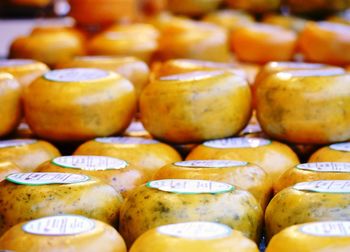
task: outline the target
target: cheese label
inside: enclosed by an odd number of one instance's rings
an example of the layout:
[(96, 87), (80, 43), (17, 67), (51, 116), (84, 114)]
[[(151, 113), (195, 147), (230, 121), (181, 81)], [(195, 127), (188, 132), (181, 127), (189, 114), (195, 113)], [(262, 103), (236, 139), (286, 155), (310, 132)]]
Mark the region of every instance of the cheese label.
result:
[(31, 139), (14, 139), (12, 140), (4, 140), (0, 141), (0, 148), (17, 147), (32, 144), (37, 142), (37, 140)]
[(350, 163), (344, 162), (316, 162), (312, 163), (306, 163), (297, 165), (296, 168), (299, 169), (308, 171), (323, 172), (329, 172), (346, 173), (350, 172)]
[(207, 240), (223, 238), (230, 236), (232, 233), (232, 229), (225, 225), (217, 223), (211, 222), (203, 222), (200, 221), (196, 222), (188, 222), (161, 226), (157, 228), (157, 232), (161, 234), (175, 237), (188, 239), (199, 240)]
[(82, 156), (76, 155), (78, 156), (66, 156), (58, 157), (52, 160), (52, 164), (65, 168), (79, 169), (83, 170), (92, 171), (113, 170), (122, 169), (128, 166), (127, 162), (123, 160), (115, 158), (103, 156)]
[(303, 233), (315, 236), (342, 237), (349, 237), (350, 235), (350, 221), (326, 221), (324, 222), (318, 222), (305, 224), (301, 226), (299, 230)]
[(350, 143), (339, 143), (335, 144), (332, 144), (328, 147), (334, 150), (348, 152), (350, 152)]
[(160, 143), (157, 141), (152, 139), (148, 139), (140, 137), (106, 137), (102, 138), (97, 138), (94, 140), (101, 143), (118, 144), (128, 144), (132, 145), (145, 144), (153, 144)]
[(8, 60), (0, 60), (0, 67), (7, 67), (18, 66), (22, 66), (32, 64), (35, 62), (33, 60), (25, 59), (10, 59)]
[(247, 162), (242, 161), (224, 160), (187, 160), (189, 161), (185, 161), (175, 162), (174, 165), (181, 167), (204, 168), (225, 168), (230, 167), (243, 166), (247, 165)]
[(213, 140), (207, 141), (203, 143), (203, 145), (208, 147), (215, 148), (220, 148), (224, 149), (229, 148), (254, 148), (271, 144), (271, 141), (266, 139), (260, 138), (250, 138), (238, 137), (236, 138), (228, 138)]
[(306, 191), (324, 193), (343, 193), (345, 194), (350, 193), (350, 180), (319, 180), (317, 181), (303, 182), (295, 184), (293, 187), (294, 189), (302, 191)]
[(15, 173), (10, 175), (6, 177), (6, 180), (16, 184), (23, 185), (35, 186), (39, 185), (62, 184), (71, 184), (84, 182), (89, 180), (90, 178), (88, 176), (84, 175), (67, 173), (45, 172), (34, 172), (30, 173)]
[(72, 215), (60, 215), (56, 216), (53, 216), (41, 218), (34, 220), (28, 222), (22, 226), (22, 230), (30, 234), (46, 236), (65, 236), (76, 235), (89, 232), (95, 229), (95, 222), (92, 220), (82, 216)]
[(162, 180), (157, 180), (151, 181), (146, 184), (147, 187), (156, 189), (167, 192), (183, 194), (200, 194), (205, 193), (216, 194), (229, 192), (234, 190), (236, 188), (229, 184), (225, 183), (212, 181), (208, 180), (176, 179), (164, 179)]
[(44, 74), (44, 78), (51, 81), (60, 82), (76, 82), (91, 81), (100, 79), (108, 77), (109, 73), (106, 71), (98, 69), (88, 68), (71, 68), (73, 69), (68, 69), (56, 70), (48, 72)]

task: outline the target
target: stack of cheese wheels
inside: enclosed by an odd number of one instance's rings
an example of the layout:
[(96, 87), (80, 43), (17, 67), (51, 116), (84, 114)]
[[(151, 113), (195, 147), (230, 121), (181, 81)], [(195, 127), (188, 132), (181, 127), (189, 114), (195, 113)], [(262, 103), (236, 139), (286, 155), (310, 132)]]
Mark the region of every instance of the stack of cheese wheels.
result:
[(349, 203), (350, 205), (350, 180), (317, 180), (315, 181), (298, 183), (293, 186), (280, 191), (270, 202), (266, 210), (265, 218), (267, 238), (269, 239), (274, 235), (286, 228), (295, 224), (300, 224), (315, 221), (338, 220), (349, 220), (350, 216)]
[(309, 159), (309, 162), (350, 162), (350, 142), (346, 142), (342, 143), (337, 143), (321, 148), (312, 154)]
[(226, 225), (213, 222), (196, 221), (198, 222), (187, 222), (160, 226), (156, 228), (151, 229), (140, 236), (131, 247), (130, 252), (162, 252), (166, 251), (171, 252), (179, 251), (184, 252), (202, 251), (211, 252), (223, 251), (228, 252), (257, 252), (259, 251), (255, 243), (246, 237), (240, 232), (232, 229)]
[(0, 182), (4, 180), (7, 176), (11, 174), (20, 172), (22, 170), (19, 167), (12, 162), (10, 161), (0, 161)]
[(38, 167), (41, 164), (55, 157), (60, 156), (60, 152), (51, 144), (45, 141), (33, 139), (14, 139), (12, 140), (4, 140), (0, 141), (0, 160), (5, 160), (10, 161), (16, 164), (23, 171), (32, 171)]
[(123, 160), (104, 156), (61, 156), (63, 157), (58, 157), (39, 166), (36, 172), (56, 172), (80, 174), (84, 174), (89, 176), (96, 177), (110, 185), (123, 196), (126, 197), (128, 192), (137, 186), (146, 182), (146, 177), (143, 171), (134, 167)]
[(285, 229), (280, 232), (272, 238), (265, 252), (312, 252), (325, 251), (340, 252), (349, 251), (350, 247), (350, 221), (322, 221), (320, 222), (314, 222), (305, 224), (295, 225)]
[(281, 1), (282, 0), (268, 0), (270, 1), (262, 0), (226, 0), (226, 3), (232, 8), (236, 9), (240, 9), (251, 12), (256, 13), (261, 13), (275, 11), (280, 7)]
[(106, 136), (123, 132), (132, 120), (136, 107), (136, 100), (133, 85), (127, 80), (115, 73), (93, 68), (74, 68), (50, 71), (30, 85), (26, 90), (24, 97), (24, 104), (26, 116), (26, 120), (35, 134), (43, 138), (61, 142), (86, 140), (99, 136)]
[(164, 165), (182, 160), (181, 157), (175, 149), (168, 145), (152, 139), (148, 139), (137, 137), (108, 137), (104, 138), (97, 138), (87, 142), (78, 147), (78, 148), (74, 153), (74, 155), (100, 155), (113, 157), (122, 159), (133, 165), (149, 178), (152, 178), (153, 174)]
[(0, 249), (12, 250), (18, 252), (32, 252), (43, 251), (47, 252), (62, 251), (66, 251), (77, 252), (81, 251), (88, 252), (100, 251), (109, 252), (127, 252), (125, 243), (119, 233), (111, 226), (103, 222), (77, 215), (55, 215), (41, 218), (18, 224), (9, 229), (0, 239)]
[(176, 179), (153, 180), (144, 185), (139, 187), (133, 191), (125, 201), (121, 209), (119, 230), (129, 247), (142, 233), (152, 228), (167, 224), (177, 223), (191, 221), (213, 221), (225, 224), (236, 230), (240, 231), (246, 236), (253, 240), (258, 241), (260, 237), (261, 226), (262, 222), (262, 211), (260, 206), (252, 194), (246, 191), (237, 189), (232, 185), (224, 183), (206, 180)]
[(20, 122), (21, 118), (21, 91), (22, 89), (20, 85), (11, 74), (0, 72), (0, 115), (1, 119), (0, 128), (0, 137), (4, 136), (15, 130)]
[(205, 140), (226, 137), (236, 134), (246, 126), (251, 114), (251, 94), (250, 89), (246, 81), (240, 77), (228, 71), (223, 71), (200, 71), (162, 77), (151, 82), (144, 90), (140, 98), (140, 104), (141, 120), (145, 128), (155, 137), (165, 141), (179, 144), (197, 142)]
[(154, 176), (154, 179), (168, 179), (172, 178), (175, 179), (180, 178), (209, 180), (228, 183), (236, 186), (253, 194), (264, 210), (268, 203), (272, 189), (272, 185), (271, 180), (264, 170), (258, 166), (247, 162), (228, 160), (190, 160), (188, 161), (182, 161), (167, 165), (158, 170)]
[(33, 219), (58, 214), (78, 214), (97, 219), (113, 225), (117, 223), (118, 219), (119, 210), (123, 200), (122, 196), (110, 186), (97, 179), (80, 174), (60, 173), (15, 173), (7, 176), (6, 180), (0, 183), (1, 188), (0, 195), (2, 202), (0, 206), (0, 213), (3, 218), (0, 221), (0, 234), (2, 234), (11, 227), (19, 223)]
[(168, 0), (168, 5), (167, 7), (170, 12), (177, 14), (184, 15), (197, 16), (205, 14), (213, 11), (216, 10), (223, 1), (223, 0), (200, 1), (194, 0), (180, 1), (182, 0)]
[(256, 164), (265, 170), (272, 180), (273, 184), (274, 184), (282, 173), (291, 167), (292, 167), (300, 163), (297, 156), (287, 145), (266, 139), (260, 138), (251, 138), (239, 137), (237, 138), (230, 138), (207, 141), (197, 147), (187, 156), (186, 160), (194, 160), (199, 159), (206, 160), (215, 159), (234, 160), (245, 161), (251, 163)]

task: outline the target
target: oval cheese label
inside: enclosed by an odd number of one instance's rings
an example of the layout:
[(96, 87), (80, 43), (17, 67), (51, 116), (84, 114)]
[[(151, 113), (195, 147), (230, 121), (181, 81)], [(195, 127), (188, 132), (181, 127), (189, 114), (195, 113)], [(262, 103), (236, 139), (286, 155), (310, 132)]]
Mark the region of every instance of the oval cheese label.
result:
[(350, 221), (326, 221), (324, 222), (318, 222), (305, 224), (301, 226), (299, 230), (303, 233), (315, 236), (347, 237), (349, 237), (350, 235)]
[(350, 143), (339, 143), (335, 144), (332, 144), (328, 147), (334, 150), (348, 152), (350, 152)]
[(162, 180), (157, 180), (151, 181), (146, 184), (147, 187), (157, 189), (162, 191), (175, 193), (186, 194), (196, 194), (207, 193), (216, 194), (228, 192), (232, 191), (236, 188), (229, 184), (225, 183), (212, 181), (208, 180), (176, 179), (166, 179)]
[(88, 176), (84, 175), (67, 173), (45, 172), (34, 172), (30, 173), (15, 173), (10, 175), (6, 177), (6, 180), (16, 184), (25, 185), (35, 186), (38, 185), (61, 184), (71, 184), (84, 182), (89, 180), (90, 178)]
[(12, 140), (4, 140), (0, 141), (0, 148), (17, 147), (32, 144), (37, 142), (37, 140), (31, 139), (14, 139)]
[(317, 181), (303, 182), (295, 184), (292, 188), (302, 191), (306, 191), (324, 193), (343, 193), (345, 194), (350, 193), (350, 180), (319, 180)]
[(82, 216), (70, 215), (59, 215), (57, 216), (53, 216), (41, 218), (34, 220), (30, 221), (22, 226), (23, 231), (32, 234), (36, 235), (51, 236), (63, 236), (76, 235), (92, 231), (95, 227), (95, 222), (92, 220)]
[(51, 81), (60, 82), (76, 82), (91, 81), (100, 79), (105, 78), (109, 76), (108, 72), (103, 70), (90, 68), (71, 68), (73, 69), (68, 69), (56, 70), (48, 72), (44, 74), (44, 78)]
[(118, 144), (127, 144), (131, 145), (144, 144), (153, 144), (160, 143), (157, 141), (152, 139), (148, 139), (140, 137), (106, 137), (102, 138), (97, 138), (94, 140), (101, 143)]
[(111, 170), (122, 169), (128, 166), (127, 162), (123, 160), (115, 158), (103, 156), (82, 156), (76, 155), (78, 156), (66, 156), (58, 157), (52, 160), (52, 164), (65, 168), (79, 169), (83, 170), (92, 171)]
[(157, 232), (166, 235), (181, 238), (199, 240), (204, 240), (217, 239), (227, 237), (232, 234), (232, 229), (225, 225), (217, 223), (211, 222), (203, 222), (200, 221), (196, 222), (188, 222), (161, 226), (157, 228)]
[(176, 162), (173, 164), (180, 167), (184, 167), (203, 168), (223, 168), (240, 166), (244, 166), (248, 164), (248, 163), (243, 161), (223, 160), (187, 160), (189, 161), (184, 161)]
[(10, 59), (8, 60), (0, 60), (0, 67), (5, 67), (22, 66), (27, 65), (35, 63), (35, 61), (28, 59)]
[(249, 138), (239, 137), (237, 138), (228, 138), (213, 140), (207, 141), (203, 143), (203, 145), (208, 147), (215, 148), (224, 148), (222, 149), (229, 148), (254, 148), (271, 144), (271, 141), (266, 139), (260, 138)]
[(312, 163), (306, 163), (297, 165), (296, 168), (299, 169), (308, 171), (325, 172), (331, 172), (346, 173), (350, 172), (350, 163), (344, 162), (316, 162)]

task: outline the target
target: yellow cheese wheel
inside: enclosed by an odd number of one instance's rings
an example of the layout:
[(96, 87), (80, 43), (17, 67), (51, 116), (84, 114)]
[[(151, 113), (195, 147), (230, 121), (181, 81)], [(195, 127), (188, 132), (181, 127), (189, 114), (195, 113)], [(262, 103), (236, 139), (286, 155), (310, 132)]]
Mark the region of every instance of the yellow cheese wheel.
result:
[(19, 172), (22, 170), (16, 165), (13, 162), (9, 161), (0, 161), (0, 182), (4, 180), (8, 175)]
[(223, 1), (223, 0), (200, 1), (194, 0), (189, 0), (185, 1), (179, 0), (168, 0), (168, 10), (175, 14), (196, 16), (211, 12), (218, 8), (219, 6)]
[(97, 138), (80, 145), (73, 155), (97, 155), (108, 156), (118, 158), (126, 161), (138, 169), (150, 179), (158, 169), (167, 164), (181, 160), (181, 157), (175, 149), (168, 145), (152, 139), (148, 139), (137, 137), (108, 137), (104, 138)]
[(239, 137), (237, 138), (230, 138), (207, 141), (193, 150), (186, 158), (186, 160), (191, 160), (202, 159), (207, 160), (214, 159), (235, 160), (244, 161), (258, 165), (265, 170), (272, 180), (273, 184), (274, 184), (283, 172), (293, 166), (299, 164), (298, 156), (286, 145), (279, 142), (261, 138), (251, 138)]
[(250, 89), (246, 81), (240, 77), (228, 71), (200, 71), (195, 72), (166, 76), (151, 82), (144, 90), (140, 98), (140, 104), (141, 120), (144, 126), (154, 137), (166, 141), (180, 144), (197, 142), (205, 140), (223, 137), (227, 137), (238, 133), (247, 123), (251, 114), (251, 96)]
[(24, 104), (27, 122), (34, 133), (43, 138), (63, 142), (85, 140), (100, 136), (106, 136), (121, 133), (128, 126), (132, 119), (136, 108), (136, 100), (133, 86), (130, 82), (119, 75), (99, 69), (85, 68), (74, 68), (50, 71), (30, 85), (26, 91), (24, 97)]
[(177, 162), (165, 166), (158, 170), (154, 175), (154, 179), (166, 179), (177, 178), (210, 180), (215, 181), (228, 183), (250, 192), (257, 200), (263, 209), (265, 209), (268, 203), (272, 189), (272, 184), (271, 180), (265, 171), (258, 166), (247, 162), (226, 160), (190, 160), (188, 161)]
[(167, 224), (177, 223), (191, 221), (213, 221), (225, 224), (236, 230), (243, 232), (248, 238), (258, 241), (260, 236), (260, 230), (262, 222), (262, 211), (260, 206), (252, 194), (246, 191), (237, 189), (232, 185), (224, 183), (207, 180), (175, 179), (167, 179), (163, 180), (155, 180), (137, 188), (129, 195), (123, 204), (121, 209), (119, 230), (126, 242), (128, 247), (143, 233), (152, 228)]
[(60, 152), (51, 144), (45, 141), (33, 139), (14, 139), (12, 140), (4, 140), (0, 141), (0, 160), (5, 160), (10, 161), (14, 163), (24, 171), (32, 171), (38, 167), (41, 164), (55, 157), (60, 156)]
[(11, 132), (17, 127), (20, 122), (21, 118), (21, 87), (19, 83), (15, 80), (13, 76), (7, 73), (0, 72), (0, 115), (1, 119), (0, 128), (0, 137), (7, 135)]
[(186, 222), (182, 223), (165, 225), (149, 230), (140, 236), (131, 247), (130, 252), (180, 252), (204, 251), (211, 252), (223, 251), (228, 252), (258, 252), (259, 250), (254, 242), (243, 236), (241, 232), (236, 231), (225, 225), (213, 222), (207, 222), (200, 221), (196, 222)]
[(95, 178), (80, 174), (60, 173), (48, 172), (50, 173), (15, 173), (7, 176), (6, 180), (0, 183), (1, 188), (0, 195), (2, 202), (0, 206), (0, 213), (3, 217), (0, 221), (0, 234), (2, 234), (11, 227), (19, 223), (37, 218), (49, 216), (57, 214), (77, 214), (96, 219), (114, 225), (117, 223), (118, 219), (119, 210), (123, 200), (122, 196), (111, 186)]
[(326, 146), (319, 149), (311, 155), (308, 162), (350, 162), (350, 143), (346, 142), (342, 143), (337, 143)]
[(78, 252), (82, 251), (89, 252), (99, 251), (110, 252), (126, 252), (126, 246), (120, 234), (112, 227), (107, 224), (97, 220), (89, 219), (85, 217), (77, 215), (57, 215), (37, 219), (15, 225), (4, 234), (0, 239), (0, 249), (13, 250), (17, 252), (34, 252), (41, 251), (50, 252), (63, 251)]

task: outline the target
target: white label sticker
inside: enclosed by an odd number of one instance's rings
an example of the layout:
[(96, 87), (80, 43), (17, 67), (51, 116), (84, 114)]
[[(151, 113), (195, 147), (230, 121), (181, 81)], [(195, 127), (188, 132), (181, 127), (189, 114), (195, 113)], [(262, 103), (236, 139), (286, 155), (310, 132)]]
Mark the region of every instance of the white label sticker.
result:
[(223, 238), (228, 236), (232, 234), (232, 229), (225, 225), (217, 223), (209, 222), (203, 222), (197, 221), (199, 222), (188, 222), (161, 226), (157, 228), (157, 232), (161, 234), (182, 238), (188, 239), (199, 240), (207, 240)]
[(123, 160), (115, 158), (103, 156), (82, 156), (76, 155), (78, 156), (66, 156), (58, 157), (52, 160), (52, 163), (61, 167), (65, 168), (69, 168), (85, 170), (92, 171), (111, 170), (122, 169), (128, 166), (127, 162)]
[(68, 215), (60, 215), (58, 216), (54, 216), (46, 217), (30, 221), (22, 226), (23, 231), (31, 234), (47, 236), (64, 236), (75, 235), (84, 233), (92, 231), (95, 227), (95, 223), (94, 221), (82, 216)]
[(305, 224), (300, 227), (300, 231), (307, 234), (317, 236), (345, 237), (350, 236), (350, 221), (324, 221), (326, 222), (321, 222), (311, 223)]
[(34, 61), (33, 60), (25, 59), (11, 59), (7, 60), (0, 60), (0, 67), (6, 67), (19, 66), (28, 65), (34, 63)]
[(4, 148), (13, 147), (22, 146), (32, 144), (37, 142), (37, 140), (31, 139), (14, 139), (12, 140), (4, 140), (0, 141), (0, 148)]
[(116, 144), (128, 144), (132, 145), (141, 144), (153, 144), (160, 143), (157, 141), (152, 139), (148, 139), (140, 137), (106, 137), (102, 138), (96, 138), (95, 141), (103, 143)]
[(85, 175), (67, 173), (45, 172), (34, 172), (32, 173), (15, 173), (10, 175), (6, 177), (6, 180), (16, 184), (27, 185), (39, 185), (60, 184), (68, 184), (79, 183), (87, 181), (91, 178)]
[(324, 193), (350, 193), (350, 180), (319, 180), (317, 181), (303, 182), (295, 184), (292, 188), (303, 191), (317, 192)]
[(334, 150), (348, 152), (350, 152), (350, 143), (336, 143), (338, 144), (333, 144), (328, 147), (332, 149)]
[(208, 147), (215, 148), (254, 148), (271, 144), (271, 141), (266, 139), (260, 138), (249, 138), (240, 137), (236, 138), (229, 138), (213, 140), (207, 141), (203, 143), (203, 145)]
[(108, 72), (103, 70), (90, 68), (74, 68), (70, 69), (66, 69), (58, 70), (51, 71), (45, 74), (44, 76), (47, 80), (59, 82), (74, 82), (89, 81), (101, 79), (106, 77), (109, 75)]
[(191, 194), (212, 193), (212, 194), (223, 193), (232, 191), (236, 188), (229, 184), (225, 183), (206, 180), (179, 179), (165, 179), (163, 180), (159, 180), (151, 181), (147, 183), (147, 187), (157, 189), (162, 191), (169, 192), (185, 194)]
[(230, 167), (243, 166), (247, 165), (247, 162), (242, 161), (224, 160), (190, 160), (186, 161), (182, 161), (174, 163), (174, 165), (182, 167), (186, 167), (201, 168), (201, 167), (206, 168), (225, 168)]
[(323, 172), (331, 172), (346, 173), (350, 172), (350, 163), (342, 162), (316, 162), (312, 163), (306, 163), (297, 165), (296, 168), (298, 169), (310, 171)]

